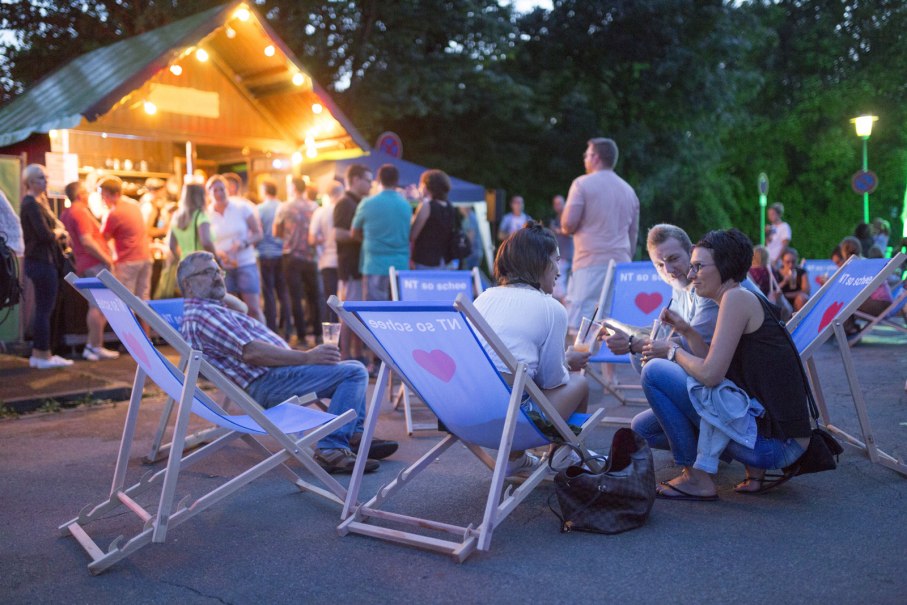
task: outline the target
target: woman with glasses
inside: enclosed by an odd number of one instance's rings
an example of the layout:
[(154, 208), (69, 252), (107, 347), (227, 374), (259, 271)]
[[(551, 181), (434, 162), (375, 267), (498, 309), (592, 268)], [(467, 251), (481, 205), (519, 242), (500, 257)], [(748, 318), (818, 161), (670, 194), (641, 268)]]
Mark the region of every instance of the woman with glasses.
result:
[[(806, 388), (797, 352), (767, 301), (740, 286), (752, 262), (752, 242), (740, 230), (711, 231), (694, 246), (688, 275), (698, 295), (713, 300), (719, 307), (717, 323), (710, 345), (706, 345), (700, 334), (678, 315), (666, 309), (661, 318), (688, 340), (690, 352), (674, 344), (666, 359), (649, 359), (643, 377), (643, 388), (654, 413), (662, 427), (675, 462), (683, 470), (679, 476), (658, 486), (657, 496), (664, 499), (709, 501), (718, 499), (713, 476), (717, 472), (718, 456), (738, 460), (746, 466), (746, 478), (734, 488), (739, 494), (759, 493), (781, 484), (792, 476), (787, 473), (778, 478), (766, 474), (766, 469), (782, 469), (795, 463), (807, 448), (811, 431)], [(706, 408), (702, 417), (691, 399), (691, 393), (718, 386), (726, 378), (741, 389), (746, 399), (754, 399), (759, 403), (750, 409), (755, 417), (755, 435), (740, 435), (741, 425), (728, 422), (722, 425), (727, 435), (734, 433), (741, 443), (731, 438), (723, 452), (703, 451), (701, 438), (702, 420), (713, 408)]]

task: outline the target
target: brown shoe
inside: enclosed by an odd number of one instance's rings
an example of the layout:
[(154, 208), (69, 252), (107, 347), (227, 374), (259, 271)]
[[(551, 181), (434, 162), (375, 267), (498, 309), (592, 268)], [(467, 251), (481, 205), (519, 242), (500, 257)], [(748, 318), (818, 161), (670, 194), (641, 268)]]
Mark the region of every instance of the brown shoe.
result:
[[(314, 457), (315, 461), (325, 470), (330, 474), (343, 473), (352, 473), (356, 462), (356, 455), (348, 449), (320, 449), (315, 452)], [(365, 472), (373, 472), (379, 468), (380, 464), (377, 460), (368, 459), (365, 464)]]
[[(368, 453), (368, 458), (376, 460), (381, 460), (390, 456), (396, 452), (398, 448), (398, 444), (396, 441), (379, 439), (373, 436), (370, 445)], [(354, 433), (349, 439), (350, 448), (354, 453), (358, 455), (363, 433)]]

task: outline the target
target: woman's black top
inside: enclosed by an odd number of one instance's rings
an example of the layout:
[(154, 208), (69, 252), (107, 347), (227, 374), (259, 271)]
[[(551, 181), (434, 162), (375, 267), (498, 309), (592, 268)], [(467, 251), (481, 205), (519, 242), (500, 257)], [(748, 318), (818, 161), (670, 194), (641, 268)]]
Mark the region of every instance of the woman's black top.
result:
[(803, 276), (807, 274), (806, 270), (798, 267), (794, 267), (795, 275), (794, 286), (786, 283), (781, 287), (782, 292), (787, 293), (796, 292), (801, 290), (801, 283)]
[(784, 328), (763, 303), (764, 322), (755, 332), (742, 335), (728, 370), (726, 377), (763, 405), (766, 411), (764, 415), (756, 420), (759, 434), (767, 438), (785, 439), (811, 436), (811, 427), (806, 388), (797, 353), (790, 342)]
[(415, 263), (431, 266), (441, 265), (445, 260), (445, 256), (454, 226), (454, 221), (459, 217), (456, 210), (449, 201), (446, 206), (435, 200), (430, 200), (430, 214), (418, 237), (414, 242), (413, 247), (412, 258)]
[(59, 248), (54, 230), (57, 222), (53, 213), (46, 205), (39, 202), (32, 195), (26, 195), (23, 199), (20, 212), (20, 216), (25, 246), (25, 252), (24, 257), (27, 259), (56, 265), (59, 257)]

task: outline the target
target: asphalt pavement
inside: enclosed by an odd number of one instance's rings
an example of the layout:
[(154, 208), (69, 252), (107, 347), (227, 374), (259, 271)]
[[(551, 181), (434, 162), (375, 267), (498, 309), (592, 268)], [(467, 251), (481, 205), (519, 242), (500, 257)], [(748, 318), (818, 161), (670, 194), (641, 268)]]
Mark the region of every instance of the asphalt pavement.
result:
[[(740, 464), (722, 465), (717, 476), (720, 500), (714, 503), (656, 502), (646, 526), (616, 536), (559, 532), (559, 523), (547, 506), (554, 485), (544, 483), (495, 530), (490, 551), (476, 553), (460, 565), (445, 556), (360, 536), (337, 536), (340, 508), (299, 490), (273, 471), (169, 533), (166, 544), (150, 544), (96, 577), (87, 572), (88, 558), (72, 537), (61, 536), (56, 527), (76, 516), (84, 506), (103, 500), (110, 483), (127, 405), (120, 401), (0, 420), (0, 602), (5, 603), (482, 603), (905, 603), (907, 591), (907, 479), (847, 447), (837, 470), (798, 478), (762, 496), (743, 496), (732, 491), (744, 474)], [(852, 350), (875, 440), (881, 449), (902, 458), (907, 450), (907, 336), (880, 330)], [(410, 494), (395, 501), (394, 510), (423, 514), (460, 524), (479, 521), (490, 475), (465, 448), (458, 446), (410, 486)], [(378, 435), (401, 440), (401, 449), (364, 481), (366, 497), (434, 444), (438, 432), (406, 437), (401, 413), (386, 407), (381, 416)], [(823, 345), (816, 361), (833, 422), (859, 435), (859, 427), (836, 344)], [(176, 499), (231, 476), (253, 459), (243, 445), (236, 445), (182, 476)], [(128, 474), (132, 480), (164, 464), (143, 465), (163, 403), (160, 393), (149, 389), (142, 405)], [(77, 363), (78, 372), (99, 375), (119, 385), (130, 380), (128, 360), (117, 365)], [(135, 522), (119, 511), (95, 525), (102, 548)], [(667, 453), (655, 452), (659, 480), (678, 474)], [(600, 427), (592, 444), (607, 450), (613, 427)], [(614, 406), (613, 401), (596, 393), (596, 405)], [(3, 365), (3, 383), (13, 379)], [(633, 380), (624, 368), (619, 376)]]

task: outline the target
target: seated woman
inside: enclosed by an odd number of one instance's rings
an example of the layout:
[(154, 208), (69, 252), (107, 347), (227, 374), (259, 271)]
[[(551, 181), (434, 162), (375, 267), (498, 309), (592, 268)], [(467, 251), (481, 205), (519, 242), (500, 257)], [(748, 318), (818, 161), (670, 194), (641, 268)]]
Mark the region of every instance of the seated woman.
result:
[(782, 256), (782, 263), (780, 271), (781, 277), (779, 283), (782, 293), (791, 305), (794, 312), (799, 311), (808, 301), (810, 294), (810, 280), (806, 270), (797, 266), (798, 260), (798, 252), (789, 246)]
[(747, 471), (746, 479), (736, 486), (736, 491), (743, 493), (761, 492), (780, 483), (766, 480), (765, 469), (779, 469), (790, 465), (800, 458), (808, 444), (811, 431), (806, 388), (797, 355), (784, 330), (762, 299), (740, 286), (751, 263), (752, 243), (740, 230), (709, 232), (693, 249), (689, 274), (698, 295), (714, 300), (720, 306), (716, 327), (710, 346), (706, 346), (699, 334), (677, 314), (666, 310), (662, 319), (688, 340), (691, 352), (674, 346), (667, 359), (649, 359), (643, 379), (643, 387), (652, 409), (664, 431), (664, 436), (647, 437), (652, 447), (659, 447), (665, 436), (677, 465), (683, 467), (681, 475), (658, 486), (656, 495), (665, 499), (692, 500), (717, 500), (715, 484), (709, 471), (696, 468), (698, 434), (701, 420), (690, 399), (687, 382), (690, 376), (706, 387), (714, 387), (727, 378), (765, 407), (764, 413), (756, 419), (757, 434), (753, 450), (731, 440), (723, 455), (743, 462)]
[[(551, 296), (558, 274), (559, 252), (554, 234), (537, 222), (531, 222), (505, 240), (498, 250), (494, 264), (494, 273), (498, 286), (489, 288), (476, 299), (475, 306), (519, 362), (525, 363), (529, 374), (565, 420), (577, 411), (585, 411), (588, 395), (588, 385), (579, 371), (585, 367), (591, 354), (564, 348), (567, 330), (567, 316), (565, 308)], [(540, 458), (528, 452), (512, 452), (507, 475), (531, 471), (540, 464)], [(508, 372), (507, 367), (486, 344), (489, 355), (501, 372)], [(534, 407), (530, 400), (523, 406)]]
[[(890, 306), (893, 300), (891, 289), (888, 283), (884, 282), (858, 307), (858, 311), (871, 316), (878, 316)], [(832, 259), (839, 268), (852, 256), (862, 256), (863, 250), (861, 242), (855, 236), (849, 236), (844, 238), (832, 254)], [(849, 336), (857, 336), (864, 326), (858, 324), (856, 318), (853, 314), (844, 323), (845, 333)]]

